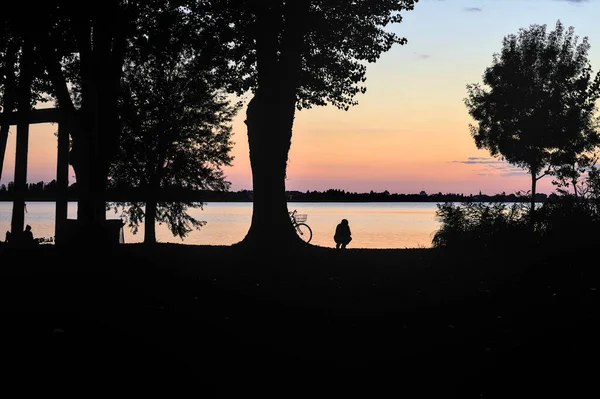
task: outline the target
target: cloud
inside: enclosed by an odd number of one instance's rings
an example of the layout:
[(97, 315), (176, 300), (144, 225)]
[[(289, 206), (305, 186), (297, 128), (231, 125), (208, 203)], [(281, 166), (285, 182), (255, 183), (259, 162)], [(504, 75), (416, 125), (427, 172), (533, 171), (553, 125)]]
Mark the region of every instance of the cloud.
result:
[(513, 167), (509, 168), (505, 168), (507, 169), (502, 173), (500, 173), (500, 176), (504, 177), (517, 176), (526, 176), (530, 175), (524, 170)]
[(451, 161), (455, 163), (472, 164), (508, 164), (504, 161), (493, 158), (477, 157), (470, 157), (466, 159), (468, 160), (462, 161)]
[(482, 8), (478, 7), (466, 7), (465, 6), (464, 11), (469, 12), (482, 12), (483, 10)]
[(590, 3), (590, 0), (553, 0), (555, 1), (572, 4), (573, 5), (579, 5), (577, 6), (583, 5), (587, 3)]
[(468, 165), (477, 165), (473, 172), (481, 176), (498, 176), (502, 177), (519, 176), (524, 176), (529, 174), (526, 171), (500, 159), (484, 157), (470, 157), (465, 160), (459, 161), (460, 160), (450, 161), (453, 163), (458, 163)]
[(428, 54), (415, 52), (413, 53), (417, 58), (422, 59), (429, 59), (431, 57), (430, 54)]

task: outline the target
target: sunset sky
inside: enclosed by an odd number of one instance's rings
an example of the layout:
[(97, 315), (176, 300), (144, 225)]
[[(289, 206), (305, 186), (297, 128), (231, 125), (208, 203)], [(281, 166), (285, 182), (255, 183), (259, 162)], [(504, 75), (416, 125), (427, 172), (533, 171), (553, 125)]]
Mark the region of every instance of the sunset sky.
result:
[[(491, 65), (493, 54), (500, 51), (503, 37), (534, 24), (547, 24), (550, 32), (559, 19), (567, 27), (572, 25), (580, 38), (587, 36), (591, 45), (589, 56), (594, 73), (600, 69), (600, 0), (420, 0), (413, 11), (404, 13), (404, 22), (394, 27), (394, 31), (408, 39), (408, 44), (394, 48), (368, 67), (366, 94), (357, 96), (359, 104), (348, 111), (341, 111), (332, 106), (314, 108), (297, 112), (295, 120), (288, 169), (287, 189), (299, 191), (337, 189), (355, 192), (382, 191), (387, 190), (392, 193), (416, 193), (423, 190), (429, 193), (513, 193), (520, 190), (527, 191), (530, 186), (530, 177), (519, 169), (490, 158), (487, 151), (477, 149), (467, 127), (472, 121), (463, 102), (467, 83), (480, 82), (485, 68)], [(31, 125), (28, 182), (50, 181), (56, 177), (56, 125)], [(244, 110), (234, 120), (234, 165), (225, 170), (234, 191), (252, 188)], [(3, 174), (0, 182), (5, 184), (14, 179), (15, 130), (13, 126), (9, 139)], [(554, 190), (548, 178), (540, 180), (538, 191), (549, 193)], [(70, 183), (75, 181), (71, 172)]]

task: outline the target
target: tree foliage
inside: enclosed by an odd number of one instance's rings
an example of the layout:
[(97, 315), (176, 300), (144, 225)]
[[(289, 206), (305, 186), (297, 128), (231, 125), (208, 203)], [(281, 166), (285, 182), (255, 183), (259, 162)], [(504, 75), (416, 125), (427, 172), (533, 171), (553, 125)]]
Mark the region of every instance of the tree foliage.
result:
[(229, 89), (238, 95), (253, 92), (273, 78), (272, 73), (285, 69), (292, 73), (292, 68), (299, 67), (299, 75), (296, 80), (278, 81), (281, 85), (290, 84), (297, 94), (297, 109), (308, 108), (330, 104), (345, 110), (357, 104), (356, 95), (365, 92), (367, 64), (376, 62), (383, 53), (391, 49), (394, 44), (407, 44), (407, 40), (388, 29), (393, 25), (403, 22), (401, 12), (413, 9), (418, 0), (311, 0), (299, 0), (292, 2), (280, 0), (217, 0), (210, 2), (196, 1), (191, 9), (194, 14), (208, 24), (204, 35), (200, 37), (199, 47), (209, 43), (218, 43), (228, 51), (231, 63), (222, 63), (219, 74), (226, 76)]
[(196, 2), (190, 12), (208, 23), (207, 28), (198, 43), (199, 47), (212, 43), (219, 43), (224, 53), (230, 61), (217, 68), (229, 90), (238, 95), (251, 94), (246, 111), (246, 118), (254, 194), (252, 222), (244, 243), (270, 246), (277, 245), (284, 246), (298, 239), (289, 220), (285, 192), (285, 180), (295, 112), (315, 106), (331, 105), (344, 110), (357, 104), (356, 95), (365, 92), (366, 66), (396, 44), (404, 44), (407, 40), (390, 31), (391, 26), (402, 21), (401, 11), (413, 9), (416, 0), (301, 0), (295, 1), (273, 0), (217, 0), (209, 2)]
[[(166, 37), (186, 37), (193, 42), (193, 48), (204, 56), (193, 67), (200, 82), (203, 78), (202, 71), (211, 71), (210, 78), (222, 85), (231, 93), (239, 95), (251, 93), (252, 97), (246, 111), (254, 196), (252, 225), (248, 234), (270, 244), (295, 237), (289, 220), (285, 198), (285, 177), (295, 111), (330, 104), (344, 110), (357, 104), (356, 95), (365, 92), (366, 68), (394, 45), (406, 43), (406, 39), (395, 34), (390, 28), (402, 21), (401, 12), (413, 9), (418, 0), (234, 0), (127, 1), (119, 0), (81, 4), (58, 0), (43, 3), (35, 12), (35, 22), (39, 31), (46, 33), (34, 36), (52, 88), (52, 94), (70, 121), (72, 144), (72, 162), (76, 172), (80, 197), (78, 201), (78, 218), (95, 222), (103, 220), (108, 171), (122, 139), (119, 115), (120, 82), (125, 60), (138, 48), (148, 48)], [(168, 10), (181, 10), (177, 17), (187, 19), (189, 24), (177, 27), (172, 36), (154, 35), (145, 30), (144, 23), (152, 12), (163, 13), (165, 18), (170, 18)]]
[(499, 156), (512, 164), (526, 169), (532, 175), (532, 200), (535, 193), (536, 181), (552, 169), (559, 174), (564, 173), (564, 165), (574, 165), (583, 160), (582, 156), (594, 150), (600, 140), (594, 121), (597, 100), (600, 96), (600, 75), (593, 76), (592, 69), (587, 57), (590, 46), (587, 37), (580, 41), (572, 26), (567, 29), (558, 20), (555, 29), (548, 33), (546, 25), (532, 25), (527, 29), (520, 29), (518, 33), (506, 36), (503, 40), (501, 52), (493, 55), (493, 64), (484, 71), (483, 85), (476, 83), (467, 85), (468, 97), (464, 100), (470, 114), (479, 124), (470, 126), (471, 134), (478, 148), (485, 148), (494, 156)]
[(486, 203), (480, 202), (464, 202), (460, 204), (452, 202), (437, 203), (436, 218), (440, 223), (440, 228), (433, 234), (432, 243), (433, 248), (447, 248), (459, 250), (480, 250), (503, 249), (509, 246), (513, 248), (523, 248), (528, 246), (534, 241), (527, 223), (527, 213), (522, 203), (518, 202), (511, 203), (495, 202)]
[(122, 130), (120, 145), (110, 171), (109, 188), (138, 188), (147, 200), (143, 202), (112, 203), (114, 210), (121, 209), (134, 233), (141, 222), (145, 220), (145, 242), (155, 242), (154, 222), (166, 223), (173, 235), (183, 239), (192, 229), (202, 227), (205, 223), (194, 218), (187, 212), (188, 208), (203, 207), (203, 202), (157, 202), (157, 192), (176, 189), (195, 190), (228, 190), (230, 184), (225, 178), (222, 167), (231, 164), (231, 122), (240, 104), (232, 104), (229, 97), (221, 90), (208, 66), (211, 60), (203, 60), (204, 53), (191, 47), (189, 37), (198, 29), (183, 8), (172, 8), (167, 10), (146, 12), (140, 23), (140, 34), (137, 46), (128, 53), (122, 75), (119, 108)]

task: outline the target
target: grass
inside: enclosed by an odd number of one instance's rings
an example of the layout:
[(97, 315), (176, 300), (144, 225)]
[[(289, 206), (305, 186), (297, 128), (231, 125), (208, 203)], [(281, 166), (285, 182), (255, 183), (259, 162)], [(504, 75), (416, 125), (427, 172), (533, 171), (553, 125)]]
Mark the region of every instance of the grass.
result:
[(512, 253), (509, 248), (498, 253), (459, 253), (438, 249), (333, 249), (313, 246), (290, 253), (251, 253), (235, 246), (200, 246), (177, 244), (124, 244), (112, 248), (68, 250), (48, 244), (28, 251), (10, 250), (2, 254), (2, 310), (14, 350), (3, 358), (29, 364), (28, 373), (36, 376), (69, 374), (74, 380), (111, 386), (119, 381), (138, 388), (164, 384), (171, 389), (189, 384), (199, 392), (277, 393), (278, 397), (329, 392), (344, 396), (379, 391), (412, 397), (536, 397), (564, 388), (572, 391), (592, 386), (598, 368), (586, 358), (598, 355), (598, 273), (594, 264), (574, 261), (573, 253)]

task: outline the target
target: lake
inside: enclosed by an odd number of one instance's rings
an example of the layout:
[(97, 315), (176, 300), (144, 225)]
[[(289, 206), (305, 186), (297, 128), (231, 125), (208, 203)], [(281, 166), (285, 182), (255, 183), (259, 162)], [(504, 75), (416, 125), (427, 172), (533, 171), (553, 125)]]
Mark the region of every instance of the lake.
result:
[[(297, 209), (299, 214), (307, 214), (307, 223), (313, 231), (312, 244), (328, 247), (335, 247), (333, 236), (336, 225), (343, 218), (348, 218), (353, 238), (349, 248), (422, 248), (431, 247), (432, 237), (440, 225), (435, 216), (437, 205), (431, 202), (393, 202), (351, 203), (329, 202), (324, 203), (304, 202), (291, 202), (287, 205), (289, 210)], [(194, 230), (183, 240), (173, 236), (165, 225), (157, 225), (157, 239), (161, 242), (190, 244), (195, 245), (231, 245), (243, 239), (250, 225), (252, 213), (252, 202), (208, 202), (202, 209), (194, 209), (189, 212), (195, 219), (207, 221), (206, 225), (199, 230)], [(55, 206), (54, 202), (28, 202), (26, 206), (25, 223), (31, 225), (35, 237), (54, 237), (54, 226)], [(4, 241), (4, 232), (10, 230), (12, 202), (0, 202), (0, 239)], [(140, 225), (138, 233), (134, 235), (128, 227), (124, 226), (124, 238), (126, 243), (137, 243), (143, 241), (143, 225)], [(68, 208), (68, 218), (76, 219), (77, 202), (70, 202)], [(107, 210), (107, 219), (118, 219), (119, 215)]]

